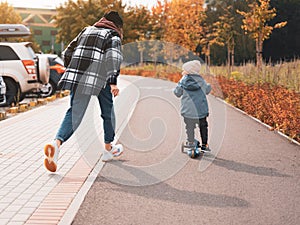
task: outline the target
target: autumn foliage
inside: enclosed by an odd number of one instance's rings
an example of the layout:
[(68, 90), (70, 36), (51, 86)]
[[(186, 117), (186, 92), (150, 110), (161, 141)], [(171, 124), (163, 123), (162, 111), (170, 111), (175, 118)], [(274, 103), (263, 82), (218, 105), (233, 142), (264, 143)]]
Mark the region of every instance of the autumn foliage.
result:
[[(204, 77), (208, 82), (212, 84), (213, 90), (212, 94), (223, 99), (230, 104), (242, 110), (252, 116), (267, 124), (271, 127), (271, 130), (278, 130), (299, 142), (300, 140), (300, 94), (290, 90), (282, 86), (276, 86), (269, 83), (259, 84), (247, 84), (242, 81), (240, 81), (233, 79), (229, 79), (223, 76), (213, 76), (209, 75)], [(169, 73), (158, 73), (155, 71), (146, 70), (124, 69), (120, 70), (122, 74), (133, 75), (141, 75), (139, 76), (167, 79), (174, 82), (178, 82), (182, 76), (179, 72)]]
[(249, 12), (245, 12), (237, 10), (238, 13), (244, 17), (243, 22), (242, 28), (246, 34), (250, 33), (252, 38), (256, 41), (256, 48), (257, 66), (261, 68), (263, 61), (262, 55), (263, 47), (263, 42), (270, 37), (271, 33), (272, 33), (273, 29), (280, 28), (284, 27), (287, 23), (286, 21), (277, 23), (273, 26), (268, 25), (267, 22), (273, 19), (276, 15), (276, 8), (270, 8), (270, 0), (257, 0), (259, 1), (250, 2), (249, 6), (250, 10)]
[(281, 86), (274, 86), (268, 83), (260, 84), (245, 84), (244, 82), (226, 78), (224, 77), (218, 77), (219, 83), (223, 93), (225, 100), (234, 106), (244, 111), (250, 115), (269, 125), (274, 129), (281, 131), (295, 140), (300, 141), (300, 94), (289, 90)]

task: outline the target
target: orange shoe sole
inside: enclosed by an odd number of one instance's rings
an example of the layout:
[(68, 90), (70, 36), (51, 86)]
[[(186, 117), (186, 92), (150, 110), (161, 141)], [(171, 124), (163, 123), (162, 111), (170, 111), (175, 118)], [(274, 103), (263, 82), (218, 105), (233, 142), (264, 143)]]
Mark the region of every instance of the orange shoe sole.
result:
[(46, 157), (44, 160), (44, 165), (47, 170), (51, 172), (56, 172), (57, 168), (56, 162), (55, 164), (53, 160), (53, 159), (55, 152), (55, 147), (53, 145), (49, 144), (47, 144), (44, 148), (44, 153)]
[(111, 153), (115, 156), (113, 157), (116, 158), (120, 157), (123, 153), (123, 151), (117, 155), (114, 155), (114, 153)]

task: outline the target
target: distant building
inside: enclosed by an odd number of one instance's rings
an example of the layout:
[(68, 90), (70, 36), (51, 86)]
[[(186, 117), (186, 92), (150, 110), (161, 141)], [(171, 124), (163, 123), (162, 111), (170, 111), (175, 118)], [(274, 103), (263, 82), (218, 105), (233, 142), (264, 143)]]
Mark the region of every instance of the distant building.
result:
[(44, 9), (32, 8), (14, 7), (17, 13), (21, 14), (22, 20), (22, 24), (23, 24), (29, 27), (32, 33), (34, 40), (40, 45), (42, 52), (47, 53), (54, 53), (59, 54), (62, 52), (63, 46), (62, 44), (56, 43), (56, 35), (58, 30), (55, 26), (54, 21), (54, 17), (56, 14), (56, 9)]

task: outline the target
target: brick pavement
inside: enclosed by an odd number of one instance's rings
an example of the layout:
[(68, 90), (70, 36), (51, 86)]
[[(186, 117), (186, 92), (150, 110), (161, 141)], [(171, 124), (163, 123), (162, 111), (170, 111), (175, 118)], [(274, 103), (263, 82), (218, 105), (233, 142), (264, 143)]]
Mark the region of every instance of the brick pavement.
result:
[[(0, 175), (1, 179), (0, 188), (0, 224), (58, 224), (68, 210), (96, 164), (102, 164), (100, 160), (103, 143), (103, 138), (102, 121), (99, 117), (100, 110), (97, 106), (96, 98), (91, 100), (88, 110), (82, 123), (73, 136), (62, 146), (58, 164), (58, 172), (54, 174), (48, 173), (43, 166), (43, 146), (53, 139), (67, 109), (69, 105), (69, 97), (66, 97), (0, 122), (0, 134), (1, 140), (0, 153)], [(127, 81), (121, 78), (119, 84), (121, 91), (120, 96), (116, 98), (117, 132), (117, 137), (128, 120), (134, 107), (134, 103), (138, 98), (138, 92)], [(126, 103), (129, 99), (133, 104)], [(99, 148), (99, 152), (94, 150)]]

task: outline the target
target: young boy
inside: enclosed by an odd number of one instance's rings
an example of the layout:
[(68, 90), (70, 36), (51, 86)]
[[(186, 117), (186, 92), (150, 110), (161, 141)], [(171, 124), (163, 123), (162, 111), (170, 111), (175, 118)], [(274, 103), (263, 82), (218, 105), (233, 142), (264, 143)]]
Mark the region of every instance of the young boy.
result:
[(195, 142), (194, 134), (194, 130), (197, 123), (199, 126), (202, 141), (201, 150), (205, 152), (210, 151), (208, 147), (208, 125), (207, 118), (209, 114), (208, 104), (207, 100), (206, 95), (210, 93), (211, 89), (211, 85), (204, 80), (200, 74), (201, 63), (197, 60), (193, 60), (187, 62), (183, 64), (182, 68), (183, 72), (182, 73), (183, 77), (178, 83), (177, 87), (174, 89), (174, 93), (177, 97), (181, 97), (181, 114), (184, 118), (184, 121), (186, 126), (187, 140), (187, 145), (193, 147)]

